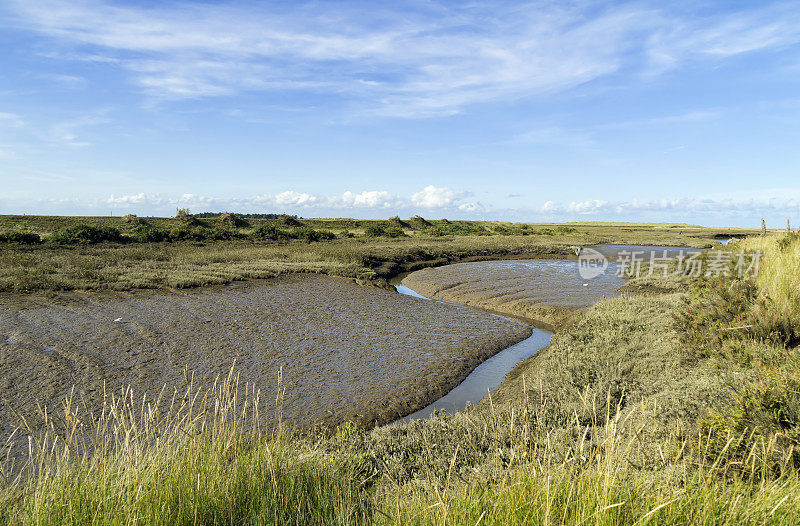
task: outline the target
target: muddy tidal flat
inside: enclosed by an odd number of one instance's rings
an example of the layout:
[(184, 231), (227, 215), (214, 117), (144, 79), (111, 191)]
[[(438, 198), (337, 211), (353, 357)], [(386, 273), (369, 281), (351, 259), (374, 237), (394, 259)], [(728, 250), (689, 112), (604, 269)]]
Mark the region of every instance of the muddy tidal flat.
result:
[(196, 385), (210, 385), (217, 376), (225, 376), (234, 361), (242, 382), (257, 385), (273, 406), (280, 373), (283, 418), (299, 427), (354, 421), (362, 425), (388, 422), (419, 409), (448, 392), (490, 355), (531, 335), (531, 329), (523, 324), (470, 309), (414, 298), (381, 289), (360, 286), (345, 279), (308, 275), (272, 279), (180, 292), (66, 293), (47, 296), (0, 296), (0, 434), (4, 440), (20, 422), (15, 412), (35, 422), (38, 403), (57, 408), (72, 389), (90, 404), (101, 402), (104, 387), (109, 390), (131, 385), (138, 395), (156, 396), (166, 383), (168, 389), (185, 389), (184, 369), (194, 374)]
[(403, 284), (427, 297), (464, 304), (541, 322), (546, 326), (556, 328), (568, 318), (572, 311), (594, 304), (605, 296), (617, 295), (616, 290), (625, 284), (624, 280), (616, 275), (617, 264), (611, 261), (606, 273), (585, 281), (579, 274), (577, 260), (546, 260), (507, 260), (468, 262), (421, 270), (411, 273), (402, 280)]

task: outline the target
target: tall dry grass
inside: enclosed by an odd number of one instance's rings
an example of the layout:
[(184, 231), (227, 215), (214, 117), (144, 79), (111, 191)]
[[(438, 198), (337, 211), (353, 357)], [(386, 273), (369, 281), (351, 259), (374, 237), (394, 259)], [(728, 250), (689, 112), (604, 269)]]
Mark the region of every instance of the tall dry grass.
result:
[(207, 392), (191, 389), (155, 400), (137, 399), (130, 390), (108, 395), (101, 409), (92, 412), (69, 398), (59, 413), (46, 415), (47, 431), (29, 437), (29, 455), (25, 464), (4, 470), (5, 486), (0, 493), (0, 523), (14, 524), (361, 524), (370, 516), (370, 504), (363, 486), (367, 483), (358, 458), (348, 452), (321, 457), (279, 429), (266, 430), (259, 427), (258, 394), (240, 387), (232, 374)]
[[(762, 447), (770, 454), (780, 449), (776, 441), (754, 446), (749, 455), (750, 465), (734, 465), (722, 454), (711, 460), (704, 450), (709, 437), (697, 437), (697, 444), (667, 442), (660, 447), (662, 472), (658, 473), (637, 469), (638, 434), (626, 426), (638, 409), (624, 412), (618, 405), (615, 414), (598, 415), (601, 432), (598, 442), (588, 439), (588, 427), (578, 449), (564, 458), (548, 441), (502, 472), (500, 479), (492, 481), (471, 480), (466, 482), (457, 481), (452, 469), (444, 477), (428, 473), (413, 484), (395, 485), (382, 502), (382, 509), (375, 519), (378, 524), (464, 525), (563, 524), (797, 524), (800, 520), (800, 478), (795, 471), (767, 481), (761, 475)], [(736, 439), (733, 435), (727, 437), (728, 447), (733, 446)], [(524, 446), (511, 444), (511, 449), (524, 450)], [(537, 417), (532, 415), (531, 427), (537, 425)]]
[(762, 237), (750, 237), (737, 243), (736, 247), (746, 253), (753, 253), (757, 251), (762, 254), (757, 275), (756, 281), (760, 288), (768, 295), (778, 308), (799, 315), (800, 311), (800, 234), (794, 233), (787, 235), (773, 235)]

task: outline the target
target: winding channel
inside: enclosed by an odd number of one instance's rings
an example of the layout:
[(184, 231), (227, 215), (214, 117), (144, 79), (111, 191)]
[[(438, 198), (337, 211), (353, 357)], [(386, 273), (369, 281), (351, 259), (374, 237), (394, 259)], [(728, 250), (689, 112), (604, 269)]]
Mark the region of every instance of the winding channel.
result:
[[(665, 257), (674, 257), (685, 251), (691, 252), (697, 250), (676, 247), (620, 245), (596, 245), (592, 247), (610, 260), (604, 277), (589, 282), (579, 276), (577, 260), (501, 260), (470, 263), (486, 279), (490, 279), (493, 273), (512, 272), (521, 276), (531, 276), (524, 279), (527, 288), (559, 290), (558, 296), (569, 295), (587, 307), (600, 298), (589, 296), (593, 293), (614, 295), (616, 290), (624, 284), (624, 280), (615, 276), (618, 270), (617, 257), (624, 251), (645, 251)], [(504, 381), (506, 376), (523, 360), (535, 354), (549, 345), (553, 332), (532, 326), (533, 333), (527, 338), (499, 352), (480, 364), (457, 386), (445, 395), (422, 409), (399, 420), (403, 422), (425, 419), (435, 411), (442, 410), (450, 414), (464, 410), (468, 405), (475, 404)], [(405, 285), (398, 283), (394, 285), (398, 293), (430, 301), (444, 302), (466, 309), (473, 308), (449, 301), (427, 298)], [(517, 318), (492, 312), (492, 314), (521, 323)], [(536, 272), (539, 276), (532, 276), (529, 272)], [(571, 299), (561, 297), (562, 301)], [(585, 296), (581, 302), (579, 296)]]
[[(443, 410), (449, 414), (464, 410), (468, 405), (477, 403), (490, 391), (498, 387), (504, 380), (506, 375), (521, 361), (531, 356), (548, 345), (553, 333), (546, 330), (534, 327), (531, 336), (497, 353), (480, 364), (457, 386), (442, 397), (425, 407), (401, 419), (402, 423), (428, 418), (434, 411)], [(399, 284), (394, 286), (399, 293), (431, 301), (440, 301), (426, 298), (405, 285)], [(500, 316), (515, 321), (512, 317)]]

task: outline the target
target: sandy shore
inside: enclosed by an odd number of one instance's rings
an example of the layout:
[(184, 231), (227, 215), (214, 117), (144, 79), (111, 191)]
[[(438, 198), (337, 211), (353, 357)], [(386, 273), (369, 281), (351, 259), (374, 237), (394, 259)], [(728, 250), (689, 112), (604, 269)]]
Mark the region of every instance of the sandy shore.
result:
[(102, 399), (103, 386), (113, 390), (131, 384), (137, 394), (155, 396), (163, 385), (184, 389), (184, 368), (195, 374), (196, 384), (209, 385), (217, 375), (226, 375), (234, 360), (242, 381), (261, 387), (265, 400), (274, 400), (278, 375), (282, 369), (283, 418), (302, 427), (354, 421), (362, 425), (380, 424), (413, 412), (446, 393), (484, 359), (531, 334), (528, 326), (469, 309), (412, 298), (378, 288), (364, 287), (342, 278), (296, 276), (181, 292), (67, 293), (45, 297), (8, 295), (0, 297), (0, 437), (5, 437), (20, 423), (16, 412), (37, 423), (37, 403), (57, 408), (74, 385), (78, 396), (96, 404)]

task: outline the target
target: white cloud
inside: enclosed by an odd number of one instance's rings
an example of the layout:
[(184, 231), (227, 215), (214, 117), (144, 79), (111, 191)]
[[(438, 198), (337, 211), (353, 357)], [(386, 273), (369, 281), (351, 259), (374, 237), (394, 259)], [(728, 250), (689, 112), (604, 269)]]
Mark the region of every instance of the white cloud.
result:
[(330, 203), (334, 206), (362, 208), (388, 208), (399, 207), (404, 205), (403, 201), (399, 198), (386, 191), (364, 191), (357, 194), (347, 190), (338, 198), (332, 198)]
[(302, 193), (290, 190), (288, 190), (274, 196), (274, 203), (278, 205), (299, 206), (307, 206), (315, 203), (320, 199), (317, 197), (306, 193)]
[[(415, 214), (459, 218), (536, 221), (573, 221), (577, 220), (694, 222), (702, 224), (760, 226), (760, 218), (765, 217), (769, 225), (782, 226), (790, 217), (793, 225), (800, 225), (800, 188), (786, 188), (770, 194), (755, 194), (749, 198), (743, 196), (617, 201), (593, 199), (563, 203), (548, 200), (538, 207), (500, 210), (477, 202), (449, 199), (446, 192), (431, 192), (430, 185), (417, 194), (446, 196), (437, 202), (442, 206), (423, 206), (424, 200), (416, 202), (384, 191), (347, 192), (329, 197), (317, 196), (291, 190), (279, 193), (227, 198), (187, 193), (173, 196), (158, 194), (137, 193), (111, 196), (105, 199), (65, 198), (32, 200), (0, 198), (0, 213), (65, 213), (78, 214), (107, 213), (109, 208), (118, 213), (132, 212), (142, 215), (173, 215), (176, 208), (189, 208), (194, 211), (281, 212), (295, 213), (308, 217), (324, 217), (339, 216), (385, 218), (397, 214), (405, 218)], [(467, 192), (450, 191), (460, 196)]]
[(20, 116), (16, 114), (12, 113), (0, 112), (0, 126), (4, 127), (15, 128), (23, 126), (24, 122)]
[(460, 211), (469, 212), (479, 212), (485, 209), (482, 204), (478, 202), (470, 202), (468, 203), (459, 204), (458, 208)]
[(457, 203), (457, 202), (470, 194), (466, 191), (462, 191), (444, 187), (436, 187), (430, 184), (421, 191), (416, 193), (411, 196), (412, 203), (416, 206), (427, 208), (445, 208)]
[(647, 69), (660, 72), (689, 60), (716, 59), (756, 50), (785, 46), (800, 40), (800, 16), (792, 6), (765, 7), (708, 18), (687, 13), (670, 13), (664, 5), (635, 3), (600, 7), (594, 2), (502, 3), (481, 1), (447, 6), (433, 2), (391, 7), (376, 5), (367, 10), (344, 2), (293, 3), (289, 9), (270, 4), (219, 5), (214, 3), (159, 5), (155, 7), (125, 6), (99, 0), (8, 0), (7, 24), (38, 32), (59, 43), (49, 56), (116, 64), (128, 71), (135, 83), (158, 100), (230, 95), (250, 90), (315, 90), (355, 100), (376, 114), (411, 117), (455, 114), (470, 104), (516, 98), (564, 90), (624, 70)]
[[(263, 194), (245, 197), (227, 198), (212, 197), (187, 193), (180, 196), (165, 196), (161, 194), (140, 193), (124, 195), (113, 194), (102, 202), (103, 206), (122, 209), (129, 209), (135, 207), (168, 211), (175, 207), (188, 207), (194, 209), (213, 210), (268, 211), (281, 210), (304, 211), (311, 214), (315, 211), (342, 212), (349, 210), (406, 212), (410, 214), (418, 210), (473, 213), (485, 210), (480, 203), (461, 201), (469, 192), (437, 187), (431, 185), (412, 195), (410, 200), (383, 190), (364, 191), (357, 193), (348, 190), (339, 195), (323, 196), (292, 190), (288, 190), (275, 194)], [(101, 203), (95, 203), (90, 206), (96, 206)]]
[(692, 215), (722, 216), (743, 213), (757, 214), (778, 212), (792, 214), (800, 213), (800, 200), (793, 197), (764, 197), (766, 198), (737, 200), (729, 199), (691, 198), (651, 200), (637, 200), (614, 202), (602, 200), (589, 200), (566, 203), (546, 202), (537, 210), (551, 216), (587, 216), (622, 217), (633, 220), (648, 212), (656, 212), (671, 216)]

